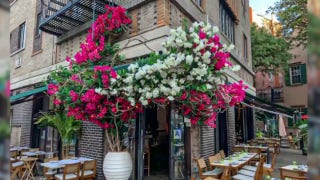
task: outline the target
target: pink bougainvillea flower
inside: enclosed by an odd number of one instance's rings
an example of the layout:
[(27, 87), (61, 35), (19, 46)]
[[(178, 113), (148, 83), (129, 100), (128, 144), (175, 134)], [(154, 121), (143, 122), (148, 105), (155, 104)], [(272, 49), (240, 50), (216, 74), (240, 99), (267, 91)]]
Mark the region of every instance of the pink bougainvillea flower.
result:
[(75, 91), (71, 90), (69, 94), (71, 98), (71, 99), (73, 102), (77, 101), (79, 96)]
[(202, 40), (207, 38), (207, 34), (201, 29), (199, 32), (199, 38)]
[(57, 85), (53, 84), (48, 84), (48, 88), (47, 92), (49, 95), (53, 95), (57, 93), (59, 89), (59, 87)]
[(62, 101), (58, 99), (56, 99), (52, 102), (56, 105), (58, 105), (62, 104)]

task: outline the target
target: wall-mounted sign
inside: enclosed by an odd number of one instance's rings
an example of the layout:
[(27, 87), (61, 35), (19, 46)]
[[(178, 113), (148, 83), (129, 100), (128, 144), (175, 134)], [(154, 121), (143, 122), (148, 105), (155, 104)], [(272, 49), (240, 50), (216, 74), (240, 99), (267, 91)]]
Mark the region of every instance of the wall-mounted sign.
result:
[(181, 140), (182, 136), (181, 133), (181, 129), (174, 129), (173, 132), (173, 139), (180, 140)]

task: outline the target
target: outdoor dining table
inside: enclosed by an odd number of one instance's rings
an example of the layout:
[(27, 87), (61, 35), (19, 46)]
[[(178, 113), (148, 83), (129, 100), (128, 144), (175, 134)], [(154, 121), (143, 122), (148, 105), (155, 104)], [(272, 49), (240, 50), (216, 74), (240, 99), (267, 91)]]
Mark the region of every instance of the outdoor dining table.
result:
[(228, 167), (230, 164), (233, 171), (234, 169), (236, 174), (240, 168), (245, 165), (249, 163), (250, 161), (251, 160), (259, 154), (255, 153), (252, 153), (242, 152), (240, 153), (236, 153), (225, 158), (221, 160), (217, 161), (214, 162), (210, 164), (211, 166), (216, 167)]
[(281, 167), (280, 168), (280, 169), (287, 170), (295, 171), (299, 173), (300, 176), (305, 176), (307, 174), (308, 170), (308, 166), (306, 165), (289, 165)]
[(94, 159), (83, 157), (74, 157), (76, 158), (67, 159), (56, 161), (52, 161), (44, 163), (41, 163), (40, 165), (46, 168), (51, 169), (59, 169), (65, 167), (66, 164), (70, 164), (79, 163), (79, 161), (82, 165), (85, 161), (90, 161)]
[(33, 152), (23, 152), (22, 155), (24, 156), (33, 157), (37, 157), (42, 155), (46, 155), (47, 153), (43, 151), (37, 151)]
[(19, 151), (19, 152), (23, 150), (27, 150), (30, 148), (28, 147), (21, 147), (15, 146), (17, 147), (12, 147), (11, 146), (10, 151)]
[(251, 148), (258, 148), (262, 151), (260, 152), (266, 152), (267, 154), (267, 159), (266, 160), (268, 164), (269, 162), (270, 155), (269, 151), (269, 147), (265, 146), (252, 146), (244, 144), (239, 144), (241, 145), (235, 145), (235, 147)]
[(24, 162), (26, 169), (21, 179), (25, 179), (23, 178), (26, 177), (26, 179), (34, 179), (34, 176), (33, 171), (35, 166), (38, 159), (39, 158), (33, 158), (27, 157), (29, 158), (21, 158), (20, 160)]

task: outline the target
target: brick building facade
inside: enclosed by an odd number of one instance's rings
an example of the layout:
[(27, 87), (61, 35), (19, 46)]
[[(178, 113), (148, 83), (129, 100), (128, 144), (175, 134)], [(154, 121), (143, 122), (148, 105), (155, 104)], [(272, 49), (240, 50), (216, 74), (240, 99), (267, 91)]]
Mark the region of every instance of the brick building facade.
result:
[[(291, 48), (288, 52), (292, 55), (292, 59), (288, 61), (289, 67), (287, 72), (282, 71), (275, 73), (269, 73), (255, 72), (255, 86), (257, 93), (257, 97), (264, 99), (269, 102), (271, 102), (272, 92), (273, 90), (274, 103), (290, 108), (299, 112), (303, 115), (307, 114), (308, 101), (308, 97), (307, 78), (308, 80), (307, 65), (308, 57), (307, 53), (307, 49), (301, 46)], [(258, 18), (253, 9), (252, 14), (252, 23), (256, 23), (259, 27), (265, 27), (268, 31), (268, 32), (274, 36), (282, 36), (282, 25), (277, 21), (272, 14), (270, 18), (268, 17), (262, 17)], [(296, 132), (292, 118), (284, 117), (285, 125), (287, 130), (287, 134), (291, 133), (296, 134)], [(259, 122), (259, 129), (264, 129), (264, 125), (263, 122)]]
[[(126, 0), (119, 3), (128, 9), (133, 22), (128, 32), (119, 38), (119, 43), (123, 53), (129, 60), (149, 54), (151, 49), (155, 51), (161, 51), (161, 44), (169, 34), (171, 28), (175, 28), (182, 25), (185, 20), (190, 24), (195, 21), (203, 21), (219, 27), (221, 40), (227, 44), (235, 44), (235, 48), (231, 53), (232, 63), (241, 65), (241, 69), (238, 73), (228, 72), (230, 82), (242, 79), (249, 87), (248, 93), (255, 96), (255, 88), (253, 87), (254, 75), (252, 68), (250, 37), (249, 4), (248, 0)], [(48, 73), (58, 65), (66, 65), (65, 56), (73, 56), (79, 49), (79, 44), (85, 40), (86, 31), (90, 25), (91, 21), (86, 22), (75, 28), (58, 36), (38, 30), (39, 24), (46, 18), (53, 16), (45, 17), (50, 0), (36, 0), (32, 1), (14, 0), (11, 4), (11, 13), (10, 24), (12, 49), (11, 62), (11, 85), (12, 95), (16, 96), (28, 90), (37, 88), (38, 83), (44, 80)], [(206, 157), (221, 149), (227, 149), (229, 153), (236, 142), (236, 124), (235, 120), (236, 112), (232, 107), (222, 117), (225, 123), (220, 125), (227, 131), (211, 129), (207, 127), (196, 127), (191, 129), (191, 142), (196, 146), (190, 150), (194, 157)], [(91, 157), (98, 160), (98, 177), (102, 179), (102, 162), (106, 151), (104, 145), (104, 131), (92, 124), (84, 123), (78, 143), (79, 155)], [(32, 120), (36, 95), (33, 94), (23, 98), (12, 100), (12, 125), (21, 127), (21, 134), (20, 145), (32, 146), (31, 140), (32, 132)], [(227, 136), (225, 140), (221, 137), (225, 132)], [(50, 103), (45, 99), (43, 103)]]

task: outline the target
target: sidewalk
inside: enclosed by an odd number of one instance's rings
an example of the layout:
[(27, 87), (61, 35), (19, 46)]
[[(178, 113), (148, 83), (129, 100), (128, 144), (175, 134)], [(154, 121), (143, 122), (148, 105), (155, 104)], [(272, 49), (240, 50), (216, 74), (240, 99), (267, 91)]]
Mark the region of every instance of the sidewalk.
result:
[(283, 166), (289, 165), (292, 164), (293, 161), (295, 161), (299, 164), (307, 164), (307, 156), (303, 155), (302, 154), (301, 150), (292, 149), (282, 148), (281, 147), (281, 151), (276, 160), (275, 166), (275, 170), (272, 175), (275, 177), (279, 178), (280, 176), (279, 168)]

